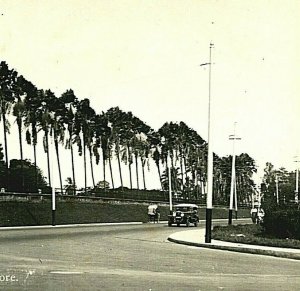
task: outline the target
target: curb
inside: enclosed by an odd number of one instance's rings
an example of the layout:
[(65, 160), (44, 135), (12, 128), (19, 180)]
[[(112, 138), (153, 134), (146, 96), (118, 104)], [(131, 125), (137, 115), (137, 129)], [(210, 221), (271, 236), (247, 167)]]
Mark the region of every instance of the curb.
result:
[(140, 225), (144, 223), (142, 222), (121, 222), (119, 223), (101, 223), (81, 224), (76, 224), (56, 225), (49, 225), (29, 226), (22, 226), (4, 227), (0, 227), (0, 231), (18, 230), (33, 229), (47, 229), (62, 228), (85, 227), (104, 226), (124, 225)]
[(213, 249), (231, 251), (236, 252), (253, 254), (260, 255), (265, 255), (283, 258), (290, 259), (300, 260), (300, 251), (299, 249), (299, 253), (294, 253), (283, 251), (272, 250), (262, 249), (257, 249), (246, 247), (241, 246), (241, 244), (239, 244), (235, 246), (229, 246), (204, 243), (187, 241), (175, 239), (171, 237), (168, 237), (168, 241), (175, 243), (180, 244), (191, 246), (198, 247)]

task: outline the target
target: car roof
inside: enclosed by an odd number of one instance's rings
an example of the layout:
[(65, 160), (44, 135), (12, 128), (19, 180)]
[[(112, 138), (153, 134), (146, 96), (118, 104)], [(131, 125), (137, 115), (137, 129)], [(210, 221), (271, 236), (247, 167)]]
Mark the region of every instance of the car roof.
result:
[(199, 207), (195, 204), (184, 203), (182, 204), (175, 205), (175, 207), (186, 207), (197, 208)]

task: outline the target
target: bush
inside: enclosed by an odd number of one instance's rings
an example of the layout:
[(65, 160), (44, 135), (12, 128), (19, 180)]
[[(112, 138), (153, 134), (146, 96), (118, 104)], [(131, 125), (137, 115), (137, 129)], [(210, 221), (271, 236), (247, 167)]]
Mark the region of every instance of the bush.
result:
[(300, 239), (300, 210), (295, 207), (290, 208), (286, 207), (278, 208), (280, 207), (271, 207), (268, 209), (266, 209), (265, 214), (263, 225), (266, 234), (272, 236), (279, 238), (283, 238)]

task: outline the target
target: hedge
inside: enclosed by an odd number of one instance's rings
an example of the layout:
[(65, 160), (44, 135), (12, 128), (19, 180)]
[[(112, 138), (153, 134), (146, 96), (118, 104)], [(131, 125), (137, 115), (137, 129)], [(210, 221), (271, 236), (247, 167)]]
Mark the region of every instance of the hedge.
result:
[(291, 208), (285, 207), (283, 208), (270, 208), (265, 210), (265, 215), (263, 225), (266, 234), (278, 238), (300, 239), (300, 210), (294, 207)]

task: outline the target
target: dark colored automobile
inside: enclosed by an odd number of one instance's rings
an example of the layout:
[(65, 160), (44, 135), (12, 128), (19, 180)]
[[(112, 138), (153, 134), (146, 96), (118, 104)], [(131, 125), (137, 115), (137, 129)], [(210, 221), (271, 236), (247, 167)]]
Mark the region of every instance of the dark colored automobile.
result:
[(180, 226), (180, 224), (184, 224), (184, 225), (188, 226), (191, 224), (195, 224), (193, 225), (197, 226), (199, 222), (199, 218), (197, 210), (198, 210), (198, 206), (194, 204), (190, 204), (184, 203), (186, 204), (179, 204), (175, 206), (175, 211), (170, 215), (168, 215), (168, 226), (172, 226), (172, 224), (177, 224), (175, 225)]

